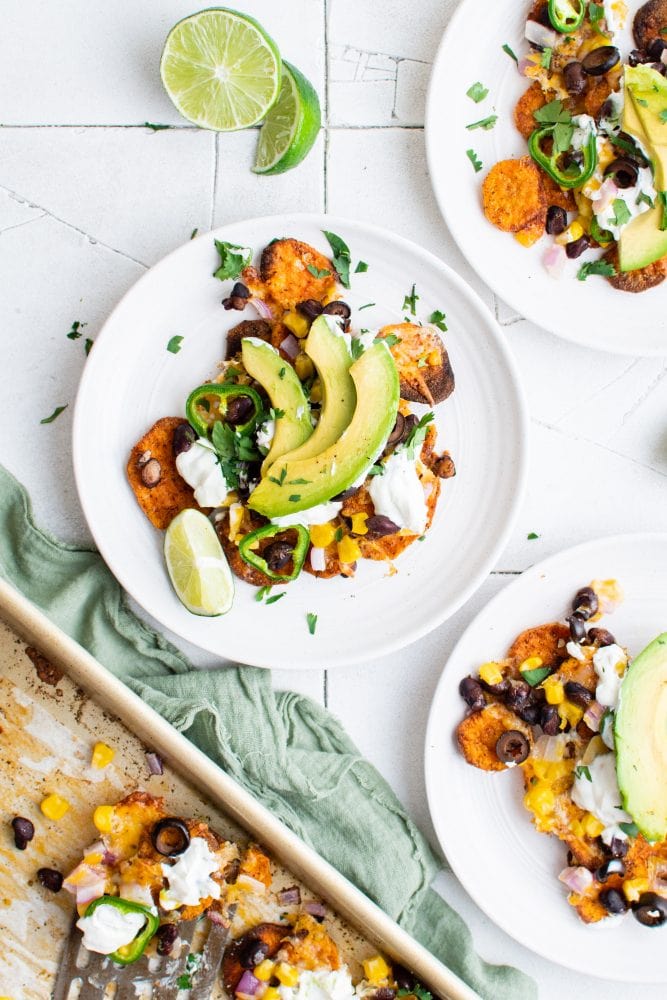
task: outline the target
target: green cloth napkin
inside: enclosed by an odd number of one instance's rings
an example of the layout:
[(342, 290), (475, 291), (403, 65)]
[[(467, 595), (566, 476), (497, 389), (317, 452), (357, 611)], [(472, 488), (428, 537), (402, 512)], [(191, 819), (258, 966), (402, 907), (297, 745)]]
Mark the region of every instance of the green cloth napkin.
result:
[(336, 719), (308, 698), (291, 693), (273, 693), (269, 671), (243, 667), (206, 671), (194, 670), (175, 647), (143, 624), (127, 607), (121, 589), (97, 552), (65, 545), (34, 526), (28, 497), (18, 482), (0, 465), (0, 573), (195, 744), (480, 994), (490, 1000), (531, 1000), (538, 995), (533, 981), (512, 967), (486, 964), (474, 951), (470, 933), (460, 917), (429, 886), (441, 866), (425, 840), (379, 773), (361, 756)]

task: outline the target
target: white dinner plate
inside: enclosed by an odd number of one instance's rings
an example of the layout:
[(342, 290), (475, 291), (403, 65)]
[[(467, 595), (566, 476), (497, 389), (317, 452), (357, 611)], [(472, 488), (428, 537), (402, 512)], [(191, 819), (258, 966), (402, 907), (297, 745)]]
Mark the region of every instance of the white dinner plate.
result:
[(515, 636), (528, 627), (564, 618), (578, 589), (596, 578), (617, 578), (624, 591), (624, 602), (602, 622), (634, 656), (667, 627), (667, 534), (639, 534), (604, 538), (569, 549), (530, 568), (492, 599), (468, 628), (450, 656), (436, 691), (427, 727), (425, 761), (428, 801), (437, 836), (453, 871), (480, 907), (507, 933), (539, 955), (583, 973), (626, 982), (666, 982), (667, 929), (643, 928), (631, 915), (617, 923), (583, 924), (567, 901), (567, 890), (556, 878), (567, 863), (564, 844), (535, 830), (523, 805), (523, 776), (514, 770), (488, 774), (467, 764), (455, 744), (455, 730), (466, 711), (457, 688), (462, 678), (476, 671), (483, 662), (504, 656)]
[[(484, 305), (456, 274), (428, 252), (387, 231), (329, 216), (294, 215), (261, 219), (230, 225), (189, 242), (152, 268), (127, 294), (108, 319), (88, 359), (77, 398), (73, 435), (74, 470), (82, 506), (99, 550), (122, 585), (151, 615), (178, 635), (219, 656), (267, 667), (319, 669), (380, 656), (418, 639), (453, 613), (483, 581), (506, 543), (524, 486), (527, 451), (525, 408), (514, 365), (496, 324)], [(368, 272), (352, 275), (352, 290), (345, 295), (353, 308), (353, 326), (375, 328), (402, 319), (404, 298), (416, 284), (418, 318), (426, 318), (436, 309), (446, 313), (449, 330), (444, 335), (456, 378), (454, 396), (436, 408), (440, 447), (451, 450), (459, 473), (444, 483), (434, 523), (423, 543), (415, 542), (397, 561), (397, 574), (389, 575), (387, 564), (361, 561), (355, 579), (318, 580), (305, 573), (288, 587), (285, 598), (269, 606), (257, 603), (255, 589), (237, 579), (233, 610), (222, 618), (191, 616), (174, 595), (162, 559), (163, 537), (143, 515), (126, 480), (125, 468), (131, 447), (159, 416), (182, 414), (189, 390), (213, 375), (224, 352), (225, 332), (240, 321), (256, 316), (250, 306), (244, 313), (223, 311), (220, 301), (232, 285), (211, 277), (218, 260), (213, 237), (261, 250), (275, 237), (294, 235), (329, 254), (324, 228), (337, 233), (349, 244), (354, 262), (367, 261)], [(165, 347), (173, 335), (184, 336), (179, 354), (169, 353)], [(306, 614), (318, 614), (315, 635), (308, 634)]]
[[(529, 0), (462, 0), (444, 35), (432, 71), (426, 114), (426, 143), (430, 174), (437, 201), (454, 239), (480, 277), (521, 315), (557, 335), (578, 344), (623, 355), (662, 356), (667, 352), (667, 284), (639, 294), (618, 292), (603, 278), (593, 276), (580, 283), (575, 276), (584, 258), (570, 262), (567, 275), (557, 280), (548, 275), (541, 260), (552, 239), (545, 237), (529, 250), (519, 245), (512, 235), (496, 229), (484, 216), (481, 205), (481, 184), (490, 167), (499, 160), (527, 154), (527, 144), (513, 125), (513, 106), (531, 82), (518, 73), (516, 64), (501, 48), (506, 42), (519, 57), (529, 49), (523, 37)], [(465, 93), (477, 80), (490, 90), (487, 98), (477, 105)], [(494, 113), (500, 116), (493, 130), (466, 130), (466, 126)], [(483, 162), (483, 170), (476, 174), (465, 152), (472, 148)], [(631, 47), (629, 28), (620, 47), (625, 53)], [(640, 0), (630, 0), (629, 26)]]

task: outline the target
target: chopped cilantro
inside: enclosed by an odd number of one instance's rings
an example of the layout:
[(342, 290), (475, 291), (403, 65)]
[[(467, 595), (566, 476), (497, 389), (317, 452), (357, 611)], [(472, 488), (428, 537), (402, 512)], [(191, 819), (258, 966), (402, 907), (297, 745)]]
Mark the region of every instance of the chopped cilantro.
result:
[(390, 334), (383, 337), (376, 337), (375, 340), (378, 340), (384, 343), (389, 347), (395, 346), (396, 344), (401, 342), (401, 338), (394, 334)]
[(545, 69), (549, 71), (551, 65), (553, 50), (551, 47), (546, 47), (543, 51), (540, 58), (540, 66)]
[(187, 955), (185, 964), (186, 970), (191, 971), (196, 970), (199, 966), (201, 959), (201, 954), (191, 952)]
[(82, 323), (79, 321), (73, 321), (70, 331), (66, 335), (68, 339), (74, 340), (80, 338), (82, 335), (82, 328), (88, 324)]
[(177, 354), (180, 351), (182, 342), (185, 337), (178, 335), (174, 335), (176, 336), (171, 337), (167, 345), (167, 351), (173, 354)]
[(617, 273), (614, 266), (609, 262), (602, 260), (597, 260), (584, 263), (576, 274), (579, 281), (585, 281), (591, 275), (598, 275), (606, 277), (614, 276)]
[(277, 420), (283, 418), (285, 415), (285, 411), (279, 408), (271, 407), (269, 411), (269, 415), (271, 419)]
[(326, 277), (330, 276), (331, 272), (327, 269), (320, 270), (315, 266), (310, 263), (307, 267), (308, 272), (314, 277), (318, 279), (322, 279)]
[(312, 481), (307, 480), (303, 478), (299, 478), (288, 481), (290, 485), (301, 485), (308, 484)]
[(436, 310), (429, 316), (429, 323), (433, 324), (439, 329), (445, 333), (448, 329), (446, 322), (446, 316), (443, 312)]
[(426, 536), (424, 535), (420, 535), (417, 540), (420, 542), (422, 542), (424, 541)]
[(482, 161), (479, 158), (473, 149), (467, 149), (466, 154), (470, 160), (476, 173), (481, 171), (483, 167)]
[(284, 379), (286, 373), (286, 369), (287, 368), (283, 367), (279, 370), (279, 377), (281, 380)]
[(85, 352), (86, 356), (88, 356), (93, 345), (93, 340), (90, 338), (86, 338), (84, 345)]
[(301, 495), (299, 494), (293, 494), (288, 497), (290, 502), (297, 502), (301, 499)]
[(591, 774), (589, 768), (585, 765), (579, 765), (573, 770), (577, 778), (584, 778), (590, 782), (592, 782)]
[(593, 2), (590, 2), (588, 11), (590, 23), (598, 33), (602, 33), (599, 27), (599, 23), (604, 17), (604, 5)]
[(349, 248), (342, 238), (331, 232), (323, 231), (330, 245), (333, 255), (333, 263), (340, 278), (341, 282), (345, 288), (350, 288), (350, 276), (351, 256)]
[(364, 273), (368, 271), (369, 265), (364, 261), (360, 260), (357, 265), (354, 273)]
[(426, 357), (420, 357), (417, 362), (417, 367), (421, 369), (422, 368), (426, 366), (427, 362), (427, 361)]
[(636, 204), (639, 205), (643, 203), (648, 205), (650, 208), (654, 208), (654, 202), (652, 198), (645, 192), (641, 191), (638, 195), (636, 199)]
[(648, 107), (648, 102), (647, 100), (643, 98), (635, 97), (635, 102), (644, 107)]
[(255, 442), (248, 431), (235, 430), (228, 424), (224, 424), (220, 421), (214, 421), (211, 433), (211, 445), (216, 454), (222, 473), (229, 489), (236, 489), (247, 474), (247, 463), (258, 460), (260, 456), (255, 446)]
[[(231, 366), (225, 370), (224, 378), (224, 382), (229, 383), (233, 382), (238, 376), (242, 374), (242, 370), (234, 366)], [(199, 405), (204, 405), (204, 401), (203, 399)]]
[(410, 996), (410, 995), (414, 996), (419, 1000), (433, 1000), (432, 995), (427, 989), (418, 983), (411, 988), (400, 988), (397, 994), (398, 997)]
[(483, 119), (470, 124), (466, 125), (466, 130), (473, 130), (479, 128), (486, 130), (491, 130), (495, 125), (498, 119), (498, 115), (493, 114)]
[(314, 636), (318, 619), (318, 615), (310, 612), (308, 612), (306, 616), (309, 633)]
[(635, 822), (625, 823), (623, 822), (618, 824), (620, 829), (629, 837), (637, 837), (639, 834), (639, 829)]
[(286, 595), (284, 591), (267, 598), (265, 602), (266, 605), (270, 605), (278, 601)]
[(358, 311), (362, 311), (369, 308), (373, 307), (377, 304), (375, 302), (371, 302), (363, 305), (358, 308)]
[(156, 132), (158, 131), (170, 129), (172, 126), (166, 124), (152, 123), (146, 121), (143, 126)]
[(405, 442), (405, 447), (411, 459), (416, 456), (417, 450), (422, 444), (426, 436), (429, 424), (434, 421), (434, 416), (433, 412), (427, 412), (419, 421), (410, 432)]
[(403, 310), (409, 309), (412, 316), (416, 316), (416, 304), (420, 297), (416, 293), (416, 287), (414, 282), (410, 293), (404, 297), (403, 306), (402, 305)]
[(659, 112), (659, 117), (662, 122), (667, 122), (667, 109), (664, 109)]
[(626, 224), (631, 218), (631, 214), (626, 203), (623, 199), (615, 199), (612, 204), (614, 211), (614, 217), (613, 221), (616, 226), (621, 226)]
[(478, 81), (472, 84), (466, 93), (466, 96), (476, 103), (479, 103), (487, 97), (489, 90), (480, 82)]
[(177, 978), (176, 983), (179, 990), (186, 990), (190, 989), (192, 985), (192, 981), (191, 977), (187, 974), (183, 974)]
[(539, 538), (538, 534), (534, 532), (530, 532), (527, 536), (527, 540), (535, 540)]
[(343, 536), (343, 529), (342, 527), (338, 527), (335, 532), (334, 539), (336, 542), (340, 542), (342, 540)]
[(261, 602), (265, 596), (269, 593), (271, 589), (271, 585), (265, 585), (258, 589), (255, 595), (255, 601)]
[(222, 241), (214, 240), (215, 246), (220, 256), (220, 265), (213, 275), (220, 280), (237, 279), (243, 270), (250, 262), (252, 254), (248, 248)]
[(191, 233), (190, 240), (194, 239), (197, 235), (199, 230), (197, 229), (199, 228), (194, 228)]
[(502, 45), (502, 50), (511, 58), (518, 64), (518, 59), (516, 55), (507, 42)]
[(369, 469), (367, 475), (374, 476), (379, 476), (384, 475), (385, 471), (385, 465), (381, 463), (376, 463)]
[(282, 467), (279, 478), (274, 477), (269, 475), (269, 480), (277, 485), (282, 486), (284, 483), (286, 477), (287, 471), (286, 467)]
[(663, 231), (667, 230), (667, 191), (657, 191), (658, 202), (662, 208), (662, 214), (659, 229)]
[(61, 406), (57, 406), (52, 413), (52, 414), (47, 417), (40, 420), (40, 424), (50, 424), (66, 409), (69, 404), (66, 404)]
[(364, 352), (364, 347), (363, 343), (359, 338), (353, 337), (350, 342), (350, 350), (353, 360), (357, 360)]
[(541, 124), (555, 124), (559, 123), (570, 124), (572, 120), (570, 113), (565, 109), (561, 100), (555, 99), (533, 112), (533, 116), (536, 121)]

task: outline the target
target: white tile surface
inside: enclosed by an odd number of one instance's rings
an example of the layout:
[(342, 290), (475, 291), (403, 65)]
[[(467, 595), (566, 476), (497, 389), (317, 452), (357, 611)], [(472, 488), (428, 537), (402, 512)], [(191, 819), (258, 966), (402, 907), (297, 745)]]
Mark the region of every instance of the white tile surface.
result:
[[(327, 701), (367, 756), (376, 764), (431, 836), (423, 783), (422, 741), (431, 695), (452, 645), (483, 603), (520, 569), (568, 545), (609, 532), (667, 528), (664, 494), (667, 471), (667, 381), (664, 361), (615, 358), (565, 344), (523, 320), (487, 290), (463, 260), (440, 219), (428, 182), (422, 130), (428, 72), (444, 27), (458, 0), (374, 0), (247, 0), (243, 9), (259, 18), (320, 91), (331, 128), (297, 172), (273, 179), (251, 174), (256, 132), (215, 137), (186, 126), (163, 93), (158, 74), (159, 53), (170, 25), (197, 7), (183, 0), (54, 3), (49, 0), (5, 0), (0, 9), (0, 64), (3, 68), (0, 140), (0, 328), (3, 346), (0, 393), (10, 404), (0, 458), (29, 487), (39, 521), (68, 541), (89, 541), (73, 484), (69, 440), (72, 404), (85, 358), (83, 339), (95, 336), (108, 311), (148, 265), (189, 237), (191, 230), (258, 215), (323, 209), (387, 226), (427, 246), (458, 271), (495, 311), (517, 359), (530, 405), (533, 457), (528, 493), (513, 536), (497, 567), (510, 575), (493, 575), (454, 619), (408, 650), (364, 667), (333, 672), (276, 673), (273, 682)], [(665, 991), (650, 987), (623, 987), (571, 974), (526, 952), (487, 920), (450, 875), (443, 875), (443, 892), (468, 920), (480, 951), (490, 959), (518, 964), (538, 979), (542, 1000), (657, 1000)], [(154, 134), (139, 126), (146, 120), (178, 125), (178, 129)], [(53, 424), (41, 426), (39, 420), (66, 402), (70, 406)], [(74, 319), (87, 323), (80, 340), (65, 337)], [(218, 666), (196, 649), (184, 650), (201, 667)]]

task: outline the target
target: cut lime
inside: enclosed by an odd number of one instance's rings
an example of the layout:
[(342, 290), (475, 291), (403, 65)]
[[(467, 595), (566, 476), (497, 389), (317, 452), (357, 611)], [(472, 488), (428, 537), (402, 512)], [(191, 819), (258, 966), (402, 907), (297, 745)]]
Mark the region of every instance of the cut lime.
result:
[(224, 8), (211, 8), (192, 15), (178, 22), (169, 33), (162, 55), (160, 69), (163, 82), (169, 96), (181, 114), (198, 126), (219, 131), (231, 131), (255, 125), (263, 119), (278, 97), (281, 80), (281, 60), (277, 46), (260, 25), (249, 16)]
[(293, 168), (303, 160), (315, 143), (321, 124), (320, 104), (316, 91), (300, 71), (287, 62), (283, 62), (282, 85), (278, 99), (271, 109), (261, 129), (253, 172), (264, 174), (278, 174)]
[(176, 593), (180, 600), (191, 613), (204, 616), (217, 616), (226, 613), (231, 607), (234, 595), (234, 586), (232, 574), (213, 526), (205, 515), (195, 509), (186, 509), (174, 518), (166, 531), (164, 549), (167, 568)]

